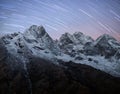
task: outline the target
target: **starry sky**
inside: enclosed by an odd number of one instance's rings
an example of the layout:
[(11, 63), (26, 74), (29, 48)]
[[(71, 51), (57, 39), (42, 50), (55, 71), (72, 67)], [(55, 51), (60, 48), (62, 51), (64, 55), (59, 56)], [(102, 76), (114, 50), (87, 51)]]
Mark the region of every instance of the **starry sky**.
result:
[(34, 24), (35, 25), (43, 25), (48, 33), (49, 33), (51, 37), (55, 39), (60, 37), (62, 33), (68, 32), (72, 34), (72, 33), (80, 31), (87, 35), (91, 36), (95, 39), (99, 36), (105, 33), (109, 34), (120, 40), (120, 0), (0, 0), (0, 34), (3, 34), (15, 32), (24, 32), (26, 28)]

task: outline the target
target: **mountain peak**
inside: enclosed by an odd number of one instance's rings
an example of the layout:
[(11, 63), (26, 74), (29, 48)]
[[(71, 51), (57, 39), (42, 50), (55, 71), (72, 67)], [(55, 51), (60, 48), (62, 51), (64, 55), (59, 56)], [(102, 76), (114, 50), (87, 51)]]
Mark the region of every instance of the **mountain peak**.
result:
[(93, 42), (94, 40), (89, 36), (84, 35), (82, 32), (75, 32), (73, 35), (73, 36), (77, 41), (79, 43), (84, 45), (85, 44), (88, 42)]
[(41, 38), (43, 36), (47, 33), (44, 28), (43, 26), (31, 25), (33, 26), (28, 27), (30, 28), (24, 33), (27, 34), (32, 35), (37, 38)]
[(47, 33), (44, 27), (42, 26), (38, 26), (38, 33), (39, 37), (41, 37), (45, 35)]
[(36, 30), (38, 26), (36, 25), (31, 25), (29, 28), (30, 32), (32, 30)]
[(45, 28), (41, 25), (39, 26), (35, 25), (31, 25), (29, 28), (29, 30), (34, 30), (39, 29), (43, 29)]
[(72, 35), (79, 35), (79, 36), (84, 34), (81, 32), (76, 32)]
[(105, 39), (114, 38), (108, 34), (104, 34), (100, 37), (107, 38)]
[(67, 32), (65, 33), (61, 36), (65, 36), (68, 37), (72, 35)]
[(102, 35), (96, 39), (96, 42), (105, 41), (113, 40), (114, 41), (118, 41), (116, 39), (108, 34), (104, 34)]
[(59, 41), (63, 44), (68, 44), (73, 43), (73, 36), (72, 35), (68, 33), (63, 33), (65, 34), (61, 34), (63, 35), (61, 36)]

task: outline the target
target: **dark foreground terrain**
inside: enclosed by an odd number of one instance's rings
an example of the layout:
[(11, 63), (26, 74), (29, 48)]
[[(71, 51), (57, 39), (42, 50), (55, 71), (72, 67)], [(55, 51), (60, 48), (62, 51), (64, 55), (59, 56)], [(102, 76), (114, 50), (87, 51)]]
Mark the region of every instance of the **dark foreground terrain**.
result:
[[(6, 60), (1, 61), (0, 64), (0, 94), (119, 94), (120, 92), (120, 78), (117, 78), (105, 73), (86, 65), (78, 64), (71, 62), (65, 62), (59, 61), (60, 63), (60, 65), (56, 65), (48, 61), (38, 58), (31, 58), (31, 60), (29, 64), (27, 64), (27, 74), (26, 72), (22, 67), (23, 65), (21, 64), (21, 68), (16, 65), (13, 64), (12, 68), (10, 65), (11, 64), (6, 63), (5, 64)], [(13, 68), (14, 65), (17, 68)], [(19, 64), (20, 66), (20, 62), (18, 62)]]

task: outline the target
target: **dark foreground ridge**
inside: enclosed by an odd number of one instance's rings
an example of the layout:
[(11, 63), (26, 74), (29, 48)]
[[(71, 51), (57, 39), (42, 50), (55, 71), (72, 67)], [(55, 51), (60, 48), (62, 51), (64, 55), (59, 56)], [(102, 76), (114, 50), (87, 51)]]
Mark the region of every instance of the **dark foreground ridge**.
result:
[[(8, 65), (10, 64), (5, 64), (4, 62), (0, 62), (0, 94), (119, 94), (120, 92), (120, 78), (114, 77), (104, 72), (102, 72), (89, 66), (81, 64), (77, 64), (72, 62), (63, 62), (61, 61), (59, 66), (43, 59), (37, 58), (31, 58), (31, 60), (29, 64), (27, 66), (29, 74), (30, 80), (31, 80), (32, 90), (30, 90), (28, 81), (25, 76), (25, 73), (23, 69), (19, 67), (19, 69), (12, 69), (12, 67)], [(13, 62), (13, 64), (17, 63), (21, 63), (19, 62)]]

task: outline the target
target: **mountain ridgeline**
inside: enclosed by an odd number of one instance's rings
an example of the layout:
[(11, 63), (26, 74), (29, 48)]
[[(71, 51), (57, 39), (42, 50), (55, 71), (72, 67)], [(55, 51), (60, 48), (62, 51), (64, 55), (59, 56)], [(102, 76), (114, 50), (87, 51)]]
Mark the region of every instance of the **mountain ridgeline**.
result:
[(58, 40), (53, 40), (46, 31), (43, 26), (32, 25), (23, 33), (18, 32), (11, 34), (4, 35), (0, 39), (0, 94), (74, 94), (72, 93), (79, 94), (107, 94), (107, 93), (111, 94), (120, 93), (120, 43), (116, 39), (109, 35), (105, 34), (94, 40), (89, 36), (87, 36), (80, 32), (76, 32), (72, 34), (66, 33), (61, 36)]

